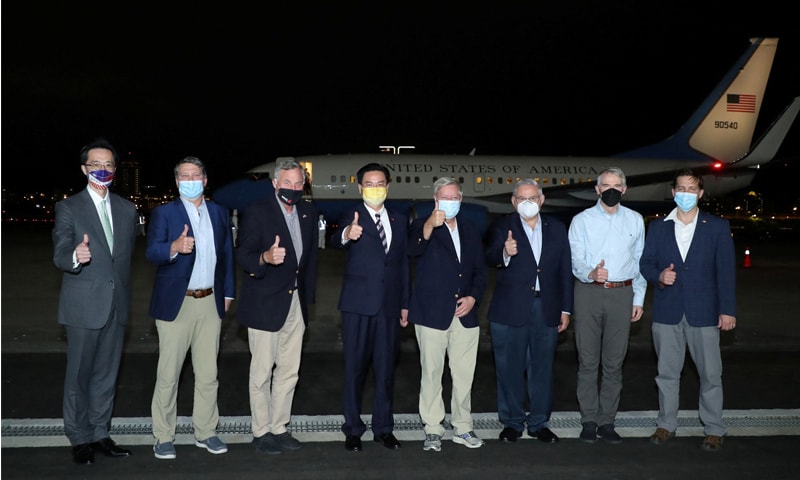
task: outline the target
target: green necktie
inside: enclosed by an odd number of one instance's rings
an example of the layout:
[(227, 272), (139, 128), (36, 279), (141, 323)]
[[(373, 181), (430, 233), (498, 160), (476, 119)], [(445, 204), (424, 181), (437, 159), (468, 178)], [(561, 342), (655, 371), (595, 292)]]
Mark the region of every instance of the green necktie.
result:
[(109, 250), (113, 251), (113, 232), (108, 212), (107, 210), (108, 206), (108, 199), (103, 199), (100, 204), (101, 210), (101, 220), (106, 238), (109, 246)]

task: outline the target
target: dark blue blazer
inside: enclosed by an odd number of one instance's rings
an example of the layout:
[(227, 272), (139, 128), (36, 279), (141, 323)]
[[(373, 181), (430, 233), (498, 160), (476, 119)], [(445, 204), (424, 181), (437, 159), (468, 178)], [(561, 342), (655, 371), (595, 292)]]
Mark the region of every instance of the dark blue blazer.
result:
[[(522, 326), (528, 322), (531, 314), (537, 276), (539, 280), (542, 305), (546, 324), (550, 326), (559, 326), (562, 311), (572, 313), (573, 306), (574, 288), (571, 267), (571, 253), (565, 224), (556, 218), (543, 214), (539, 215), (542, 229), (542, 249), (539, 262), (537, 263), (521, 222), (519, 214), (513, 213), (496, 220), (490, 228), (486, 253), (486, 260), (488, 265), (497, 269), (494, 293), (489, 307), (488, 316), (490, 321), (511, 326)], [(518, 254), (511, 259), (507, 267), (503, 261), (503, 248), (510, 229), (518, 247)]]
[[(388, 254), (384, 251), (372, 213), (362, 202), (352, 211), (347, 213), (340, 219), (338, 228), (333, 232), (331, 243), (334, 247), (347, 249), (347, 254), (342, 287), (338, 305), (338, 310), (368, 316), (374, 316), (382, 309), (386, 317), (399, 320), (401, 309), (408, 308), (410, 284), (409, 277), (409, 263), (407, 253), (407, 242), (408, 228), (407, 217), (387, 209), (392, 231), (392, 239)], [(361, 239), (342, 244), (342, 232), (353, 221), (354, 211), (358, 211), (360, 224), (363, 228)]]
[[(317, 208), (309, 201), (305, 200), (294, 205), (299, 221), (302, 244), (302, 253), (299, 259), (283, 214), (283, 207), (275, 195), (270, 195), (265, 199), (247, 207), (240, 218), (236, 259), (243, 272), (242, 285), (236, 314), (238, 322), (247, 327), (273, 332), (280, 330), (287, 318), (293, 294), (296, 288), (304, 320), (308, 324), (307, 304), (315, 302), (316, 273), (318, 250)], [(281, 265), (259, 264), (262, 254), (274, 244), (276, 235), (280, 237), (280, 246), (286, 248), (286, 257)]]
[[(149, 315), (156, 319), (170, 321), (175, 319), (185, 298), (196, 255), (195, 251), (188, 255), (178, 254), (174, 260), (169, 259), (171, 243), (181, 235), (185, 224), (189, 226), (188, 236), (194, 236), (190, 220), (181, 199), (177, 199), (152, 209), (147, 236), (146, 256), (149, 262), (157, 266), (149, 310)], [(217, 260), (213, 286), (218, 313), (221, 319), (225, 314), (225, 297), (235, 298), (235, 277), (233, 244), (229, 210), (213, 201), (204, 201), (212, 224)]]
[(447, 330), (452, 322), (458, 299), (467, 296), (473, 296), (476, 301), (474, 308), (465, 316), (460, 318), (462, 325), (467, 328), (479, 326), (478, 311), (481, 300), (487, 285), (487, 270), (483, 251), (484, 247), (480, 231), (470, 222), (457, 216), (457, 225), (461, 251), (460, 262), (447, 224), (433, 229), (431, 236), (427, 241), (423, 235), (423, 227), (428, 218), (421, 218), (414, 221), (409, 230), (408, 255), (416, 260), (414, 281), (411, 295), (408, 318), (409, 322), (441, 330)]
[[(640, 270), (645, 279), (654, 286), (652, 322), (677, 325), (685, 314), (689, 324), (697, 327), (718, 325), (720, 314), (736, 316), (735, 279), (735, 250), (728, 221), (699, 210), (696, 228), (685, 261), (681, 257), (675, 235), (674, 222), (655, 219), (649, 222), (644, 248), (640, 261)], [(670, 287), (659, 284), (659, 274), (672, 263), (677, 274), (675, 283)]]

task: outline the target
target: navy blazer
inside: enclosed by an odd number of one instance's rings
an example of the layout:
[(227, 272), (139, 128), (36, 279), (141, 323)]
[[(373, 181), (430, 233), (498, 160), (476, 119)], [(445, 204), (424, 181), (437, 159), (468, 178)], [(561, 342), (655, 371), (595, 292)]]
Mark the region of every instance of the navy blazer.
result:
[[(387, 209), (392, 231), (392, 239), (388, 253), (384, 252), (372, 211), (361, 202), (354, 210), (343, 215), (331, 239), (331, 245), (337, 248), (346, 248), (347, 255), (342, 287), (338, 304), (338, 310), (368, 316), (375, 316), (382, 309), (387, 318), (400, 319), (400, 310), (408, 308), (410, 284), (409, 277), (409, 264), (407, 254), (407, 242), (408, 228), (407, 217)], [(342, 244), (342, 231), (353, 222), (355, 210), (359, 213), (359, 222), (363, 229), (362, 236), (357, 240)]]
[(408, 318), (409, 322), (440, 330), (447, 330), (452, 322), (458, 299), (467, 296), (473, 296), (476, 301), (474, 308), (465, 316), (460, 318), (462, 325), (467, 328), (479, 326), (478, 312), (480, 303), (487, 285), (488, 274), (483, 251), (484, 247), (480, 231), (470, 222), (457, 216), (457, 230), (460, 243), (461, 259), (457, 256), (454, 243), (447, 224), (434, 228), (429, 239), (425, 240), (423, 233), (423, 227), (428, 218), (421, 218), (414, 221), (409, 229), (408, 252), (409, 256), (416, 259), (414, 282), (411, 292)]
[[(238, 245), (236, 256), (238, 265), (243, 269), (241, 292), (236, 315), (238, 322), (247, 327), (272, 332), (280, 330), (286, 321), (295, 289), (298, 294), (304, 321), (308, 323), (307, 304), (315, 302), (316, 273), (318, 253), (318, 231), (317, 226), (318, 212), (315, 206), (308, 200), (301, 201), (294, 206), (299, 221), (302, 245), (302, 252), (299, 259), (283, 214), (283, 206), (274, 194), (263, 200), (252, 204), (243, 211), (239, 221)], [(286, 248), (286, 255), (283, 263), (278, 265), (267, 264), (259, 265), (261, 257), (274, 243), (277, 235), (280, 239), (279, 246)]]
[[(640, 261), (640, 270), (645, 279), (654, 286), (652, 322), (666, 324), (678, 324), (685, 313), (689, 325), (698, 327), (719, 325), (719, 314), (736, 316), (735, 281), (735, 251), (728, 220), (699, 210), (693, 238), (684, 261), (681, 256), (675, 236), (674, 222), (658, 219), (650, 220)], [(671, 264), (675, 265), (676, 279), (672, 287), (659, 284), (659, 274)]]
[[(494, 222), (489, 231), (486, 258), (488, 265), (497, 269), (494, 293), (489, 307), (488, 316), (490, 321), (511, 326), (522, 326), (528, 322), (531, 314), (537, 277), (539, 280), (541, 297), (546, 326), (559, 326), (562, 311), (572, 313), (574, 290), (571, 268), (571, 252), (565, 224), (556, 218), (541, 213), (539, 217), (542, 229), (542, 249), (539, 262), (537, 263), (521, 222), (520, 214), (514, 213), (500, 218)], [(508, 266), (504, 266), (503, 257), (504, 244), (508, 236), (509, 229), (518, 246), (518, 254), (510, 259)]]
[[(188, 236), (194, 236), (190, 220), (182, 201), (178, 199), (159, 206), (152, 210), (147, 235), (146, 258), (157, 267), (148, 314), (157, 320), (174, 321), (185, 299), (196, 256), (195, 250), (190, 254), (178, 254), (174, 259), (170, 259), (170, 250), (172, 242), (182, 234), (185, 225), (189, 226)], [(215, 202), (206, 200), (205, 204), (212, 224), (217, 261), (214, 276), (214, 292), (219, 317), (223, 318), (225, 314), (225, 298), (235, 298), (235, 275), (232, 233), (229, 210)]]

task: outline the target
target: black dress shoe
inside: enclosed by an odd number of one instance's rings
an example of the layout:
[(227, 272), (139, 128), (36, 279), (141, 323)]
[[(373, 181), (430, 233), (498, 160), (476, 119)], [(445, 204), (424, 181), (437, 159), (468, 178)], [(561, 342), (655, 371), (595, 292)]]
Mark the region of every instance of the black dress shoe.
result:
[(107, 456), (112, 457), (126, 457), (132, 455), (131, 451), (117, 446), (114, 441), (109, 438), (104, 438), (91, 444), (92, 449), (96, 451), (101, 452)]
[(511, 427), (505, 427), (501, 432), (498, 438), (504, 442), (511, 443), (516, 442), (522, 435), (522, 431), (518, 431)]
[(558, 443), (559, 439), (549, 428), (544, 427), (534, 431), (528, 431), (529, 437), (536, 438), (541, 441), (547, 443)]
[(398, 449), (402, 446), (400, 443), (392, 433), (385, 433), (387, 434), (377, 435), (374, 438), (375, 441), (380, 444), (386, 448), (391, 449)]
[(94, 463), (94, 453), (89, 443), (74, 445), (72, 448), (73, 461), (78, 464), (82, 464), (89, 465)]
[(362, 443), (360, 437), (355, 435), (346, 435), (345, 448), (348, 451), (362, 451)]

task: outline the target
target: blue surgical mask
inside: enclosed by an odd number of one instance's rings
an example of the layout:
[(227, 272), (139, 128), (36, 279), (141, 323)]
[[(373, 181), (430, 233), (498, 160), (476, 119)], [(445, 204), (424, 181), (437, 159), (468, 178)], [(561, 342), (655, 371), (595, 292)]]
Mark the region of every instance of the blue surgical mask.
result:
[(203, 182), (200, 180), (192, 180), (190, 181), (179, 181), (179, 191), (180, 195), (188, 199), (194, 199), (198, 197), (202, 194), (204, 189)]
[(684, 212), (689, 212), (697, 205), (698, 195), (694, 193), (684, 192), (675, 192), (674, 200), (678, 207)]
[(438, 205), (439, 209), (445, 211), (445, 218), (449, 220), (457, 216), (459, 212), (461, 203), (459, 200), (438, 200)]

